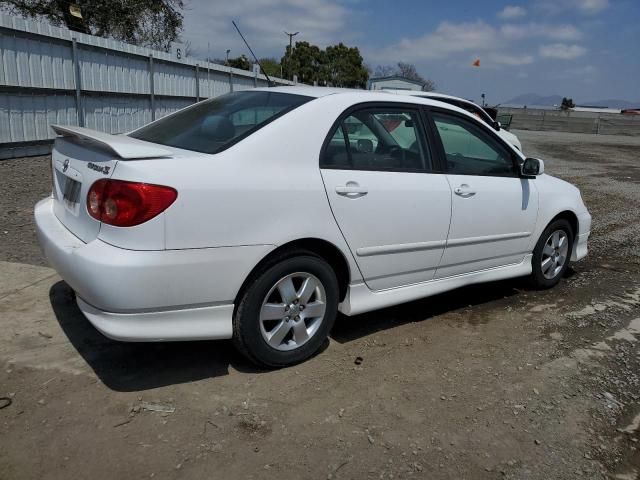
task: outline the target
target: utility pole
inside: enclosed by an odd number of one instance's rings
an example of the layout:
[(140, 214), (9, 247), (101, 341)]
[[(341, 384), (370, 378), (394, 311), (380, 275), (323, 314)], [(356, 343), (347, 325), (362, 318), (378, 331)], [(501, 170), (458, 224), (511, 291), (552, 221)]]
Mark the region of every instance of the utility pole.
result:
[(230, 54), (231, 49), (227, 49), (226, 52), (225, 66), (228, 66), (229, 65), (228, 61), (229, 57), (229, 52)]
[[(299, 34), (301, 32), (289, 33), (285, 31), (284, 33), (289, 37), (289, 70), (291, 67), (290, 62), (291, 64), (292, 46), (292, 41), (293, 37)], [(294, 74), (290, 71), (289, 73), (292, 75)]]

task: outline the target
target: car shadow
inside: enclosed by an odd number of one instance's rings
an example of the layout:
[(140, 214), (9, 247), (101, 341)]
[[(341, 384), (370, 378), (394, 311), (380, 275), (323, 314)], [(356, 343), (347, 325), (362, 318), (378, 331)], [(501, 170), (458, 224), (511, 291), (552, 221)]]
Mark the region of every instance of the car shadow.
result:
[[(519, 279), (505, 280), (468, 286), (404, 304), (350, 317), (340, 316), (332, 332), (332, 339), (340, 343), (346, 343), (367, 335), (406, 324), (425, 321), (442, 314), (470, 307), (475, 307), (501, 299), (514, 296), (528, 289), (527, 283)], [(490, 322), (491, 315), (479, 315), (475, 313), (469, 316), (468, 322), (475, 325)]]
[[(190, 382), (227, 375), (230, 368), (246, 373), (259, 373), (268, 371), (256, 367), (238, 353), (229, 341), (215, 341), (136, 343), (114, 341), (106, 337), (93, 327), (77, 307), (73, 290), (61, 280), (52, 286), (49, 293), (53, 311), (62, 329), (74, 347), (105, 385), (112, 390), (125, 392), (140, 391), (171, 385)], [(405, 304), (351, 317), (340, 315), (330, 337), (339, 343), (346, 343), (385, 330), (405, 324), (428, 320), (438, 315), (464, 308), (478, 306), (516, 295), (527, 288), (526, 283), (514, 279), (465, 287)], [(472, 324), (483, 323), (482, 318), (490, 322), (490, 316), (474, 316), (469, 320)], [(318, 355), (330, 345), (327, 340)]]
[(258, 372), (262, 371), (250, 363), (235, 350), (230, 341), (215, 341), (134, 343), (114, 341), (106, 337), (93, 327), (77, 307), (73, 290), (61, 280), (52, 286), (49, 293), (51, 304), (55, 315), (62, 329), (74, 347), (105, 385), (114, 391), (140, 391), (170, 385), (190, 382), (227, 375), (230, 367), (243, 372)]

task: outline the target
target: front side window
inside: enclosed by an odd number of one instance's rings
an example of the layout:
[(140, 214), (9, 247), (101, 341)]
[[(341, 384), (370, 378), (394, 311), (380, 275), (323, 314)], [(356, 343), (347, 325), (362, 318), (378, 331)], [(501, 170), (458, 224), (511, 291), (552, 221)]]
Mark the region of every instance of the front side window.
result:
[(131, 133), (131, 137), (159, 144), (206, 153), (216, 153), (225, 149), (259, 129), (276, 118), (309, 101), (313, 97), (265, 91), (241, 91), (214, 98), (200, 103), (141, 128)]
[(447, 169), (449, 173), (464, 175), (504, 176), (514, 176), (516, 171), (511, 154), (479, 127), (471, 122), (456, 116), (439, 113), (433, 113), (433, 118), (443, 146), (446, 157)]
[(344, 168), (370, 170), (420, 171), (431, 167), (430, 157), (421, 136), (419, 114), (415, 111), (396, 109), (380, 109), (368, 108), (351, 113), (336, 128), (322, 155), (321, 166), (327, 168)]

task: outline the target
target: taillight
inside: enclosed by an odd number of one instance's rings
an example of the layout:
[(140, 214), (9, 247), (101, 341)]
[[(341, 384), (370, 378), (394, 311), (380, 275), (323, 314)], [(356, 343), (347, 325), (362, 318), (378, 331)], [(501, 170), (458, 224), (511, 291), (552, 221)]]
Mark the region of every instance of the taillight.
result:
[(151, 219), (167, 209), (177, 199), (177, 191), (171, 187), (142, 183), (108, 179), (102, 179), (95, 182), (91, 187), (87, 195), (87, 210), (92, 217), (107, 224), (122, 227), (126, 227), (138, 225)]

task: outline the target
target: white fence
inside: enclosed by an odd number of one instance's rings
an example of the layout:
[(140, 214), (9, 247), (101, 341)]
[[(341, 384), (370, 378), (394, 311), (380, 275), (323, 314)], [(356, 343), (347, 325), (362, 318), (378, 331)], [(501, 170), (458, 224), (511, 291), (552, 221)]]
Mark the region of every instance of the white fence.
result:
[(624, 135), (640, 135), (640, 115), (627, 115), (606, 113), (534, 109), (499, 107), (499, 115), (512, 115), (510, 128), (526, 130), (557, 131), (579, 133)]
[[(126, 132), (200, 100), (233, 91), (267, 85), (266, 77), (260, 74), (189, 59), (179, 59), (176, 55), (139, 47), (112, 40), (79, 33), (45, 24), (0, 14), (0, 159), (49, 153), (54, 135), (48, 125), (55, 123), (81, 126), (111, 133)], [(294, 82), (271, 78), (278, 85), (290, 85)]]

